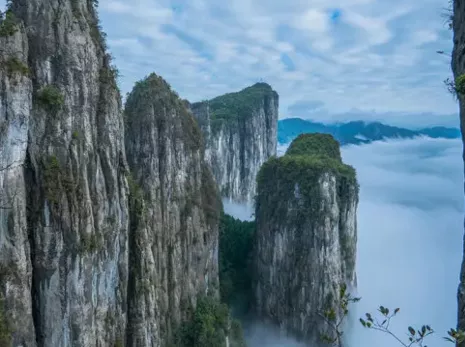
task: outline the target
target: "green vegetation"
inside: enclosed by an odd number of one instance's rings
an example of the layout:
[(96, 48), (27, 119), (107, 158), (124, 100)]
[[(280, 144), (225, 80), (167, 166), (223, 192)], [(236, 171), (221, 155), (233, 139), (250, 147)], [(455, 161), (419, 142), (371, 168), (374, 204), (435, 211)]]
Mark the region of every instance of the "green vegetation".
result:
[(204, 164), (202, 167), (202, 183), (201, 194), (202, 208), (207, 218), (207, 222), (211, 225), (216, 225), (220, 217), (221, 208), (222, 204), (217, 188), (215, 181), (208, 165)]
[(243, 341), (242, 330), (238, 322), (231, 322), (228, 307), (212, 297), (200, 297), (197, 302), (196, 309), (191, 312), (189, 320), (183, 323), (175, 333), (174, 340), (169, 347), (226, 347), (226, 336), (230, 337), (231, 347), (241, 347), (245, 346)]
[(5, 313), (4, 306), (4, 301), (0, 299), (0, 346), (11, 346), (12, 342), (11, 333), (7, 318)]
[(465, 93), (465, 74), (462, 74), (455, 79), (455, 87), (456, 93), (460, 95), (464, 95)]
[(17, 21), (17, 20), (15, 16), (12, 11), (8, 9), (5, 13), (0, 12), (0, 37), (6, 37), (14, 35), (18, 30)]
[[(156, 121), (157, 126), (162, 130), (168, 128), (174, 130), (174, 135), (176, 138), (171, 140), (181, 139), (185, 145), (186, 151), (196, 151), (202, 148), (202, 135), (197, 123), (193, 117), (186, 108), (184, 103), (165, 80), (153, 73), (143, 80), (136, 82), (135, 86), (130, 94), (128, 95), (125, 107), (125, 120), (129, 131), (133, 126), (140, 126), (139, 122), (151, 122)], [(149, 116), (154, 111), (154, 119), (150, 119)], [(174, 111), (178, 117), (170, 117)], [(140, 116), (143, 112), (143, 117)]]
[[(414, 329), (411, 325), (407, 329), (407, 342), (394, 333), (390, 327), (392, 319), (400, 312), (400, 308), (390, 309), (381, 305), (378, 309), (378, 315), (376, 316), (370, 313), (366, 313), (364, 318), (358, 319), (364, 328), (370, 329), (382, 332), (391, 336), (400, 345), (406, 347), (416, 346), (421, 347), (426, 347), (423, 341), (435, 331), (428, 325), (424, 325), (418, 329)], [(340, 290), (340, 296), (336, 302), (324, 312), (318, 312), (319, 316), (327, 323), (331, 330), (330, 334), (325, 333), (321, 333), (321, 338), (323, 342), (336, 347), (343, 347), (344, 345), (342, 337), (344, 333), (342, 327), (349, 313), (349, 305), (360, 301), (360, 298), (353, 297), (347, 290), (346, 285), (341, 285)], [(465, 341), (465, 332), (451, 329), (447, 332), (448, 336), (443, 338), (447, 341), (455, 344), (460, 343)]]
[(28, 76), (30, 72), (30, 71), (27, 65), (25, 65), (22, 61), (15, 57), (8, 59), (5, 63), (5, 67), (7, 72), (10, 77), (17, 73), (22, 76)]
[(251, 296), (251, 279), (250, 260), (252, 251), (253, 239), (256, 227), (255, 222), (241, 221), (223, 213), (221, 217), (219, 236), (219, 266), (220, 290), (222, 301), (228, 304), (238, 304), (238, 300), (243, 301), (245, 311), (249, 308), (249, 303)]
[(70, 177), (66, 173), (64, 169), (61, 166), (57, 157), (52, 155), (43, 160), (43, 180), (45, 196), (50, 203), (54, 204), (58, 203), (62, 192), (64, 191), (69, 193), (74, 191), (74, 185)]
[(305, 155), (317, 157), (326, 157), (334, 159), (340, 161), (342, 161), (340, 150), (340, 145), (338, 141), (334, 139), (333, 135), (318, 133), (314, 133), (310, 134), (302, 134), (297, 137), (291, 144), (287, 150), (286, 155)]
[(211, 114), (211, 124), (213, 130), (218, 129), (225, 122), (232, 122), (246, 119), (252, 115), (259, 105), (262, 105), (264, 98), (277, 97), (277, 93), (266, 83), (257, 83), (252, 86), (246, 88), (238, 92), (226, 94), (215, 98), (209, 101), (209, 105)]
[(72, 139), (76, 140), (79, 139), (79, 132), (76, 130), (72, 132)]
[(80, 247), (80, 251), (81, 255), (86, 253), (91, 254), (95, 252), (103, 247), (103, 242), (101, 238), (101, 237), (94, 233), (90, 234), (85, 233), (81, 234)]
[(43, 108), (51, 112), (57, 112), (61, 108), (64, 103), (64, 97), (60, 90), (56, 86), (50, 85), (46, 85), (39, 90), (37, 94), (37, 100), (39, 105)]

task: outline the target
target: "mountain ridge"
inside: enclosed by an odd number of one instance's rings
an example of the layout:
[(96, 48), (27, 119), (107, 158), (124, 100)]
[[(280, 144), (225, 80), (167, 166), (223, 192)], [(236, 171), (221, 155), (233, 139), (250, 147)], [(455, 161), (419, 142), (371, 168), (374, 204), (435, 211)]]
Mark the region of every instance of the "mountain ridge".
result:
[(429, 127), (418, 129), (411, 129), (393, 126), (378, 122), (366, 122), (361, 120), (346, 122), (327, 124), (322, 123), (295, 117), (279, 120), (278, 125), (278, 142), (281, 144), (289, 143), (300, 134), (320, 132), (333, 135), (339, 141), (341, 145), (356, 144), (365, 144), (386, 139), (401, 138), (412, 138), (420, 136), (426, 136), (432, 138), (437, 138), (456, 139), (462, 137), (459, 128), (452, 128), (441, 126)]

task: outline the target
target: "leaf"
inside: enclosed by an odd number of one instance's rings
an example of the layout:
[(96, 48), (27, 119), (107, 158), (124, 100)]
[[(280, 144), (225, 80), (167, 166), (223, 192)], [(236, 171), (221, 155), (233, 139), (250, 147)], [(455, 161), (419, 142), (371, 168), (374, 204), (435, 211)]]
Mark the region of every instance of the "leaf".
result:
[(400, 308), (396, 308), (394, 311), (394, 314), (397, 314), (400, 310)]
[(414, 336), (416, 333), (414, 329), (410, 326), (409, 325), (408, 329), (411, 335)]

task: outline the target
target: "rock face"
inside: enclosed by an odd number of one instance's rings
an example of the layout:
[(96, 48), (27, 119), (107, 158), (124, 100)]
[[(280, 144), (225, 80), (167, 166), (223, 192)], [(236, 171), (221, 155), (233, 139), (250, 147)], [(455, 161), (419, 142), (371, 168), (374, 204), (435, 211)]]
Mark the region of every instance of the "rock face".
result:
[(316, 134), (299, 135), (283, 157), (271, 159), (263, 165), (258, 177), (258, 190), (256, 206), (257, 229), (255, 243), (253, 287), (256, 313), (262, 318), (280, 326), (284, 331), (314, 346), (321, 346), (320, 332), (331, 333), (318, 313), (333, 305), (339, 296), (340, 285), (344, 283), (350, 288), (356, 285), (355, 265), (357, 232), (356, 213), (358, 202), (358, 186), (353, 168), (342, 163), (339, 150), (339, 144), (330, 135)]
[[(461, 0), (453, 0), (453, 8), (452, 27), (454, 35), (453, 41), (454, 45), (452, 55), (452, 69), (458, 90), (457, 95), (459, 101), (460, 115), (460, 124), (462, 135), (462, 140), (465, 145), (465, 82), (464, 78), (465, 70), (465, 2)], [(465, 331), (465, 247), (464, 250), (464, 259), (462, 263), (458, 293), (458, 329)], [(457, 346), (465, 347), (465, 342), (463, 342)], [(462, 159), (465, 161), (465, 151)]]
[(186, 318), (188, 308), (194, 306), (197, 295), (211, 291), (218, 294), (218, 226), (221, 203), (211, 172), (203, 158), (203, 146), (201, 133), (193, 117), (181, 101), (162, 78), (152, 74), (146, 79), (138, 83), (127, 99), (125, 114), (127, 124), (126, 133), (127, 158), (133, 175), (131, 186), (131, 202), (129, 313), (128, 346), (158, 346), (170, 336), (181, 321)]
[(277, 129), (279, 98), (278, 94), (266, 83), (258, 83), (239, 92), (227, 94), (208, 101), (192, 104), (191, 109), (199, 123), (206, 141), (206, 158), (210, 164), (215, 178), (219, 186), (223, 197), (240, 202), (252, 201), (256, 192), (256, 176), (262, 164), (272, 156), (276, 155), (277, 145)]
[(115, 82), (116, 72), (111, 64), (99, 27), (94, 0), (14, 0), (5, 19), (0, 19), (0, 346), (27, 347), (66, 347), (165, 346), (174, 325), (184, 317), (183, 305), (195, 306), (195, 294), (214, 292), (217, 279), (218, 210), (222, 206), (203, 158), (201, 135), (192, 117), (169, 88), (157, 79), (160, 86), (159, 94), (139, 83), (129, 100), (127, 142), (131, 177), (126, 158), (124, 119), (119, 92)]

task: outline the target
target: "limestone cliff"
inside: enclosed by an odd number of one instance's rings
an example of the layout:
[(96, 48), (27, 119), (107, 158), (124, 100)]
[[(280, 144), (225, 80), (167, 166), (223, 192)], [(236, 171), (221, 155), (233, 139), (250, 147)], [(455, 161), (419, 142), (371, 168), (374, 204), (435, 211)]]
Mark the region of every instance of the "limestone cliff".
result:
[(8, 274), (0, 279), (5, 315), (14, 319), (7, 319), (14, 346), (108, 346), (122, 339), (126, 323), (125, 307), (127, 278), (127, 185), (125, 177), (124, 133), (119, 96), (101, 37), (93, 4), (87, 1), (29, 0), (15, 0), (1, 27), (19, 27), (18, 31), (3, 30), (1, 47), (11, 52), (2, 52), (2, 60), (8, 59), (0, 79), (0, 114), (3, 132), (1, 153), (3, 167), (14, 162), (14, 168), (4, 170), (2, 193), (12, 208), (3, 211), (0, 227), (0, 250), (2, 266)]
[[(453, 41), (454, 45), (452, 55), (452, 70), (454, 74), (456, 91), (459, 102), (460, 118), (460, 124), (462, 135), (462, 140), (465, 145), (465, 2), (462, 0), (453, 0), (453, 8), (452, 27), (454, 35)], [(465, 255), (464, 257), (461, 270), (460, 280), (457, 297), (458, 297), (458, 329), (465, 331)], [(458, 344), (461, 347), (465, 347), (465, 342)], [(465, 150), (462, 157), (465, 163)]]
[(318, 313), (324, 311), (338, 298), (339, 286), (344, 283), (351, 287), (356, 285), (355, 267), (357, 234), (356, 221), (356, 213), (358, 202), (358, 186), (353, 168), (342, 163), (338, 144), (331, 135), (315, 134), (305, 134), (295, 139), (284, 156), (279, 158), (272, 158), (263, 165), (258, 176), (258, 191), (256, 205), (256, 222), (257, 228), (255, 244), (253, 288), (255, 299), (255, 309), (259, 316), (279, 326), (288, 333), (314, 346), (320, 346), (320, 332), (328, 330), (323, 320)]
[(276, 154), (277, 146), (277, 129), (279, 98), (277, 93), (266, 83), (259, 83), (235, 93), (231, 93), (223, 95), (208, 101), (192, 104), (191, 108), (199, 123), (206, 141), (206, 158), (210, 164), (215, 178), (220, 188), (222, 196), (239, 202), (250, 201), (254, 198), (256, 191), (256, 177), (260, 167), (267, 159)]
[[(201, 133), (191, 115), (164, 82), (156, 78), (138, 84), (128, 100), (127, 135), (116, 78), (117, 72), (112, 66), (99, 25), (95, 8), (97, 0), (14, 0), (6, 16), (0, 17), (0, 346), (27, 347), (110, 347), (121, 346), (154, 347), (165, 346), (173, 327), (185, 316), (186, 309), (195, 305), (195, 294), (216, 293), (219, 198), (210, 172), (203, 159)], [(154, 81), (160, 90), (154, 91), (151, 87)], [(126, 145), (132, 176), (126, 158)]]
[(128, 346), (158, 346), (170, 336), (182, 320), (187, 319), (188, 308), (194, 306), (198, 294), (218, 293), (218, 226), (221, 203), (211, 172), (203, 158), (202, 136), (196, 122), (183, 103), (162, 78), (153, 74), (138, 83), (128, 97), (125, 110), (126, 124), (126, 145), (128, 161), (132, 173), (130, 251), (129, 313)]

